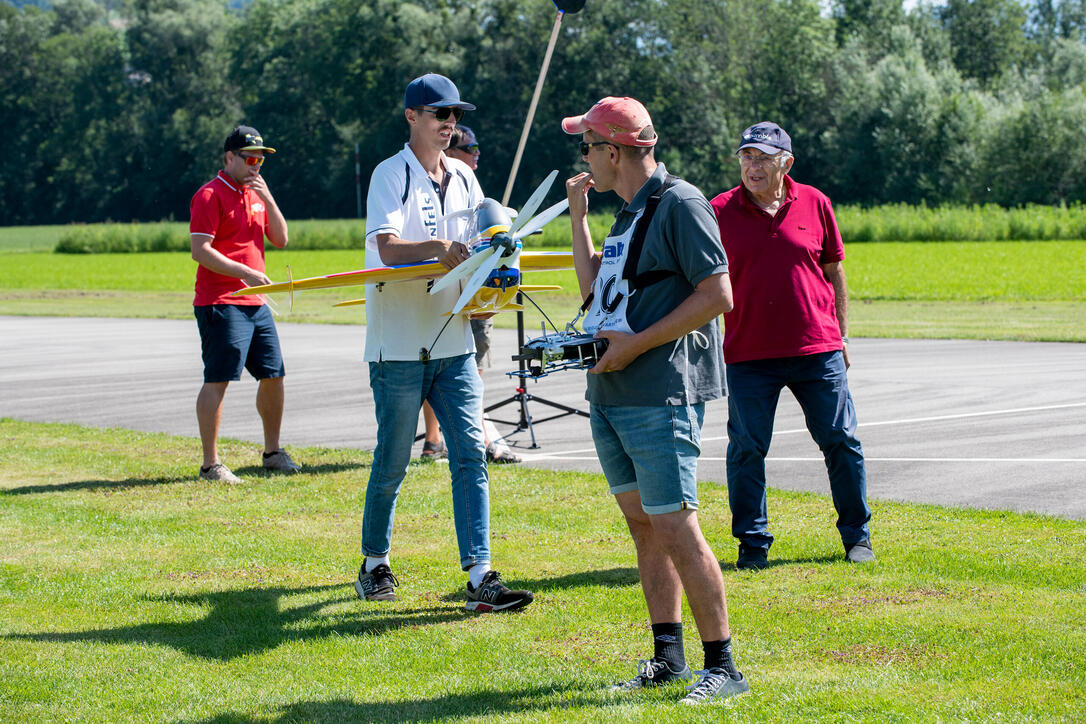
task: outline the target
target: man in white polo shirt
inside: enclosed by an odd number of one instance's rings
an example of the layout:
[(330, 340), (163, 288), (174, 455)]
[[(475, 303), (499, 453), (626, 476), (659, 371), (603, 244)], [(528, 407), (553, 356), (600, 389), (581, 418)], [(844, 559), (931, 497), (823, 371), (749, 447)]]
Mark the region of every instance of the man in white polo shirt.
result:
[[(454, 520), (462, 569), (469, 573), (466, 609), (481, 612), (519, 609), (532, 601), (531, 592), (509, 590), (490, 566), (489, 489), (482, 427), (482, 382), (475, 365), (473, 337), (466, 316), (446, 316), (461, 293), (457, 285), (433, 296), (428, 293), (430, 281), (366, 285), (367, 330), (365, 352), (375, 404), (378, 432), (363, 514), (362, 551), (365, 558), (354, 586), (359, 596), (367, 600), (395, 600), (396, 580), (389, 560), (396, 499), (409, 463), (418, 416), (423, 400), (429, 401), (445, 434), (452, 482)], [(454, 82), (436, 73), (414, 79), (405, 91), (405, 117), (410, 130), (409, 141), (400, 152), (375, 167), (367, 196), (366, 267), (398, 265), (436, 259), (451, 270), (470, 256), (469, 248), (457, 241), (469, 220), (462, 218), (442, 220), (448, 214), (475, 206), (484, 197), (470, 167), (445, 155), (455, 125), (473, 105), (462, 101)]]

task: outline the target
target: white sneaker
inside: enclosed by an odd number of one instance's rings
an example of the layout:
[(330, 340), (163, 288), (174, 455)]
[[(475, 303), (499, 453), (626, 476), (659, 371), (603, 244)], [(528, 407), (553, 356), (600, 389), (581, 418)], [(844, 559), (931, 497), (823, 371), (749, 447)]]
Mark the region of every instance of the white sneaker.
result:
[(206, 469), (201, 468), (199, 477), (204, 480), (231, 483), (241, 483), (243, 481), (235, 475), (223, 463), (216, 463)]

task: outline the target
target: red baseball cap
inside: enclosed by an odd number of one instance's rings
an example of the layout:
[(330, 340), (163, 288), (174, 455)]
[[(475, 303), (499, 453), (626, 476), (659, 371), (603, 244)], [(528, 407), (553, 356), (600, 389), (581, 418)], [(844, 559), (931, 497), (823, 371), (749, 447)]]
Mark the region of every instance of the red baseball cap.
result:
[(651, 147), (657, 143), (658, 137), (654, 130), (650, 139), (641, 139), (641, 134), (644, 129), (653, 125), (647, 109), (638, 100), (627, 97), (606, 97), (599, 101), (585, 114), (565, 118), (562, 122), (562, 127), (565, 133), (575, 135), (591, 130), (605, 139), (621, 145), (641, 147)]

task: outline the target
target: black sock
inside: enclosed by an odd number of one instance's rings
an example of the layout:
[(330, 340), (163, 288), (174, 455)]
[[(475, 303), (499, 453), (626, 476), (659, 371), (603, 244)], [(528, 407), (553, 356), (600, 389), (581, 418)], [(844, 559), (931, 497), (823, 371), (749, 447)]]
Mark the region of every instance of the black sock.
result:
[(686, 665), (682, 634), (682, 622), (675, 623), (660, 623), (651, 625), (654, 638), (654, 659), (667, 662), (670, 668), (677, 672), (682, 670)]
[(704, 670), (723, 669), (732, 679), (739, 679), (741, 675), (733, 660), (731, 646), (731, 638), (718, 641), (702, 641), (704, 653)]
[(279, 451), (274, 451), (269, 453), (267, 452), (262, 453), (263, 458), (265, 459), (269, 458), (278, 452)]

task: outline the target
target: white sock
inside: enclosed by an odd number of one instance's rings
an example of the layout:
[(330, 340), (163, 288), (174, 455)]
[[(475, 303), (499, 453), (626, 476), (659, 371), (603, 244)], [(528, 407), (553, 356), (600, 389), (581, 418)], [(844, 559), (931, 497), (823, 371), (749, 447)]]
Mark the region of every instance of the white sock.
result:
[(490, 562), (485, 562), (474, 565), (468, 570), (469, 578), (469, 582), (473, 590), (478, 588), (486, 574), (491, 570)]
[(380, 557), (375, 557), (367, 556), (365, 559), (365, 573), (372, 573), (375, 568), (381, 564), (390, 565), (390, 559), (388, 555)]

